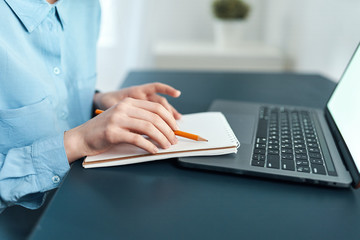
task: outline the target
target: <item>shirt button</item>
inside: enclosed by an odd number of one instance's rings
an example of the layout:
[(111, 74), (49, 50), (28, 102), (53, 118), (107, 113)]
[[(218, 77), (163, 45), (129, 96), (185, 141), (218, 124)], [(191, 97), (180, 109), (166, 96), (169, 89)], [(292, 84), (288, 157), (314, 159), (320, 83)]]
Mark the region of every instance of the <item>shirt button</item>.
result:
[(68, 117), (68, 113), (66, 111), (62, 111), (60, 114), (60, 118), (65, 119)]
[(53, 184), (54, 183), (59, 183), (60, 181), (60, 177), (56, 175), (52, 177)]
[(58, 67), (54, 67), (53, 71), (55, 75), (59, 75), (61, 72), (60, 68)]

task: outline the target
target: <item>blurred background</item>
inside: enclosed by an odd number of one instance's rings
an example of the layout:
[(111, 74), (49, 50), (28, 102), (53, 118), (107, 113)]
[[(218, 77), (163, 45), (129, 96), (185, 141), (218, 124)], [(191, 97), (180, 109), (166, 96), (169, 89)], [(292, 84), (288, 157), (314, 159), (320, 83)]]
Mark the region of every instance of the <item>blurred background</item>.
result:
[(105, 91), (117, 89), (130, 70), (147, 70), (152, 69), (206, 71), (246, 71), (316, 73), (323, 75), (337, 82), (360, 39), (360, 0), (243, 0), (250, 7), (247, 17), (239, 21), (226, 21), (216, 18), (213, 12), (213, 0), (101, 0), (102, 12), (102, 24), (98, 48), (98, 89)]

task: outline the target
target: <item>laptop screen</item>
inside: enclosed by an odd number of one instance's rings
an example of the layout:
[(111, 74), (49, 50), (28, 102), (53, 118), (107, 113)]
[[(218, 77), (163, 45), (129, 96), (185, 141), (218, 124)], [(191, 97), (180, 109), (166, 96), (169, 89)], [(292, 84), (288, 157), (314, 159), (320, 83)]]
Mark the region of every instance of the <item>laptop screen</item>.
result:
[(340, 81), (332, 95), (327, 105), (327, 107), (345, 142), (357, 168), (360, 169), (360, 109), (359, 105), (360, 101), (360, 48), (359, 45), (355, 52)]

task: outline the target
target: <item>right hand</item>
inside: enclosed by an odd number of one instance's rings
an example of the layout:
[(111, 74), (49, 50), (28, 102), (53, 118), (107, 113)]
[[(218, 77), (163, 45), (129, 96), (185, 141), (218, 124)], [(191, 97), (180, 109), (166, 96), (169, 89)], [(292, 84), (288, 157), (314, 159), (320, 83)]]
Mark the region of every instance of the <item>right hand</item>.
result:
[(95, 155), (101, 153), (107, 150), (112, 146), (121, 143), (129, 143), (137, 146), (153, 154), (159, 151), (156, 145), (141, 135), (145, 135), (155, 141), (160, 147), (165, 149), (178, 142), (173, 131), (179, 129), (172, 114), (160, 104), (144, 100), (140, 100), (131, 98), (126, 98), (117, 104), (89, 121), (75, 128), (65, 132), (64, 137), (64, 146), (70, 164), (81, 157)]

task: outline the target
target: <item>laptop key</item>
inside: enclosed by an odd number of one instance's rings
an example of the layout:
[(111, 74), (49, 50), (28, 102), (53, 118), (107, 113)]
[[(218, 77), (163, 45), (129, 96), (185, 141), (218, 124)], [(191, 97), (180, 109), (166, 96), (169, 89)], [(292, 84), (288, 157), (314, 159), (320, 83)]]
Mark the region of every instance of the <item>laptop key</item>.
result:
[(295, 144), (294, 147), (295, 149), (304, 148), (305, 148), (305, 145), (303, 144)]
[(281, 138), (284, 139), (290, 139), (292, 137), (289, 135), (282, 135)]
[(257, 136), (258, 138), (262, 138), (267, 137), (267, 128), (268, 120), (263, 119), (259, 119), (258, 123)]
[(281, 157), (281, 159), (286, 160), (293, 160), (294, 158), (293, 154), (282, 154)]
[(314, 147), (312, 148), (319, 147), (317, 143), (308, 143), (307, 146), (310, 147)]
[(312, 158), (316, 158), (321, 159), (321, 154), (317, 153), (309, 153), (309, 157)]
[(267, 142), (267, 139), (265, 138), (256, 138), (256, 143), (263, 144)]
[(270, 168), (274, 168), (279, 169), (280, 165), (280, 159), (279, 155), (268, 155), (267, 158), (267, 167)]
[(270, 145), (269, 144), (268, 149), (272, 149), (277, 150), (279, 149), (279, 145)]
[(285, 144), (281, 144), (281, 148), (285, 148), (292, 149), (292, 144), (287, 143)]
[(293, 150), (291, 149), (283, 148), (281, 151), (282, 153), (287, 154), (293, 154)]
[(299, 148), (295, 150), (295, 153), (298, 154), (306, 154), (307, 152), (305, 148)]
[(286, 170), (295, 171), (295, 165), (293, 160), (283, 160), (281, 161), (282, 165), (281, 166), (283, 170)]
[(258, 154), (254, 154), (253, 156), (253, 160), (265, 161), (265, 155)]
[(279, 135), (278, 131), (275, 130), (277, 129), (270, 131), (269, 134), (271, 136), (278, 136)]
[(301, 135), (295, 135), (294, 134), (293, 139), (303, 139), (303, 136)]
[(265, 153), (265, 149), (255, 149), (254, 152), (254, 154), (260, 154), (264, 155)]
[(309, 166), (309, 162), (306, 160), (296, 160), (296, 165), (299, 166)]
[(265, 165), (265, 161), (256, 160), (252, 160), (251, 165), (254, 166), (264, 167)]
[(279, 150), (275, 149), (268, 149), (268, 154), (271, 155), (279, 155)]
[(326, 171), (323, 165), (311, 164), (312, 171), (315, 175), (316, 174), (326, 175)]
[(314, 138), (307, 138), (306, 140), (308, 143), (312, 142), (310, 143), (315, 143), (318, 141)]
[(260, 149), (265, 149), (266, 148), (266, 144), (257, 144), (256, 143), (255, 148)]
[(307, 155), (305, 154), (295, 154), (295, 158), (301, 160), (307, 160)]
[(323, 160), (322, 159), (310, 158), (310, 162), (313, 164), (323, 165)]
[(277, 140), (269, 140), (268, 144), (269, 142), (269, 145), (274, 144), (279, 144), (279, 141)]
[(300, 172), (310, 173), (310, 168), (306, 166), (297, 166), (297, 171)]
[(314, 132), (315, 131), (311, 130), (308, 129), (304, 131), (306, 134), (314, 134)]
[(287, 144), (291, 143), (291, 140), (289, 139), (282, 139), (281, 142), (283, 144)]
[(318, 148), (308, 148), (308, 151), (311, 153), (320, 153), (320, 149)]

